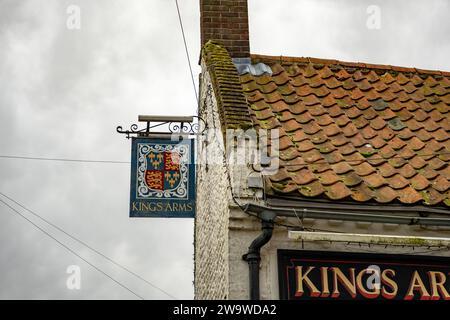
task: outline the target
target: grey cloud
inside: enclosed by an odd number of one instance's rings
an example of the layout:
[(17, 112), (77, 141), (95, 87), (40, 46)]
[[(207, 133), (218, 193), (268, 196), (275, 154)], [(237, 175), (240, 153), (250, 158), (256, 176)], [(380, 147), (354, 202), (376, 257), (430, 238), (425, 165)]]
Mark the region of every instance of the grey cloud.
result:
[[(132, 124), (139, 114), (194, 114), (197, 108), (187, 64), (174, 3), (168, 0), (63, 0), (0, 0), (0, 154), (96, 159), (129, 160), (130, 142), (115, 133), (115, 126)], [(128, 219), (129, 165), (65, 163), (0, 159), (0, 189), (47, 218), (179, 298), (193, 298), (193, 220)], [(308, 56), (391, 64), (449, 70), (449, 5), (447, 1), (382, 1), (250, 0), (251, 52), (274, 55)], [(72, 255), (0, 204), (0, 298), (55, 299), (128, 299), (134, 297)], [(56, 236), (148, 299), (165, 299), (165, 295), (117, 269), (59, 233)], [(198, 63), (200, 46), (198, 0), (180, 1), (191, 59), (197, 82), (199, 70)], [(69, 291), (65, 286), (67, 265), (78, 264), (82, 269), (82, 290)], [(82, 12), (82, 30), (71, 31), (66, 28), (66, 9), (69, 4), (80, 5)], [(376, 31), (365, 28), (368, 4), (379, 4), (382, 11), (382, 28)]]

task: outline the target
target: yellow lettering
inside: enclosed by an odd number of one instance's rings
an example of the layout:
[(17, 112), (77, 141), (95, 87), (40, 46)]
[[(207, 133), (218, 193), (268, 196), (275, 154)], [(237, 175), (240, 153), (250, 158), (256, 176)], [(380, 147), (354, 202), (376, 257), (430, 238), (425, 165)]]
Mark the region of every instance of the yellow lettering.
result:
[(369, 299), (373, 299), (378, 297), (380, 293), (380, 289), (374, 283), (374, 287), (372, 291), (367, 290), (364, 286), (362, 282), (362, 279), (363, 275), (367, 274), (367, 269), (362, 269), (358, 274), (356, 280), (358, 289), (362, 296)]
[(445, 300), (450, 300), (450, 296), (448, 292), (445, 288), (444, 285), (446, 281), (446, 276), (444, 273), (436, 271), (429, 271), (428, 274), (432, 290), (431, 299), (434, 300), (439, 300), (440, 298), (440, 293), (439, 295), (440, 292)]
[(426, 289), (424, 284), (418, 272), (414, 271), (412, 279), (407, 293), (405, 297), (404, 296), (404, 300), (412, 300), (414, 297), (414, 291), (417, 290), (420, 292), (420, 300), (429, 300), (430, 296), (427, 290)]
[(334, 275), (333, 279), (334, 283), (334, 289), (332, 295), (333, 298), (336, 298), (340, 296), (340, 293), (338, 287), (338, 283), (341, 283), (351, 296), (354, 298), (356, 297), (356, 289), (355, 272), (355, 268), (349, 268), (350, 274), (350, 280), (339, 268), (335, 267), (332, 267), (331, 270), (332, 270)]
[(308, 275), (315, 267), (312, 266), (308, 267), (307, 271), (303, 274), (302, 266), (297, 266), (295, 270), (296, 270), (297, 278), (296, 276), (297, 282), (297, 287), (296, 291), (295, 296), (299, 297), (303, 295), (304, 293), (303, 282), (305, 282), (306, 286), (309, 288), (311, 297), (318, 297), (321, 293), (313, 283), (308, 277)]
[(383, 287), (381, 293), (383, 297), (387, 299), (391, 299), (395, 298), (398, 292), (398, 286), (394, 280), (388, 277), (394, 277), (395, 275), (395, 271), (391, 269), (387, 269), (383, 271), (381, 275), (381, 282), (385, 285), (390, 287), (392, 291), (387, 291), (383, 285)]
[(322, 292), (321, 297), (327, 297), (330, 295), (328, 279), (328, 267), (322, 267), (320, 268), (321, 272), (322, 288)]

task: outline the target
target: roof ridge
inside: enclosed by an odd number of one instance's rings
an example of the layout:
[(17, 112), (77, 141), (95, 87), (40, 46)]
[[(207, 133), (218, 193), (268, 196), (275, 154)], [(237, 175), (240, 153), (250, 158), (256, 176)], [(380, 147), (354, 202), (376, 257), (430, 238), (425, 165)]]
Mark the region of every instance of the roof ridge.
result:
[(217, 101), (219, 110), (220, 118), (223, 130), (228, 129), (247, 128), (252, 126), (251, 118), (249, 112), (246, 98), (244, 94), (237, 70), (227, 50), (220, 41), (214, 41), (210, 40), (202, 48), (201, 56), (208, 69)]
[(251, 54), (252, 61), (259, 62), (259, 61), (263, 62), (272, 61), (284, 63), (303, 63), (324, 64), (328, 65), (341, 66), (344, 68), (356, 68), (373, 69), (389, 71), (393, 72), (412, 73), (436, 76), (441, 76), (450, 77), (450, 71), (433, 70), (423, 69), (411, 67), (407, 67), (397, 66), (378, 64), (359, 62), (353, 62), (343, 61), (332, 59), (328, 59), (308, 57), (277, 56), (264, 55), (256, 54)]

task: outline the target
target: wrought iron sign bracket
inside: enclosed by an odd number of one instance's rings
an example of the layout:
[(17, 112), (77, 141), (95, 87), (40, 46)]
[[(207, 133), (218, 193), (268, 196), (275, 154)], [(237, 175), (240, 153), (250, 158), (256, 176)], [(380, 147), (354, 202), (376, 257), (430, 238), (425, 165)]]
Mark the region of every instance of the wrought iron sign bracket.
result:
[[(121, 134), (125, 134), (128, 140), (131, 136), (142, 137), (163, 136), (167, 137), (176, 134), (184, 136), (201, 135), (206, 131), (206, 122), (201, 117), (197, 116), (157, 116), (139, 115), (138, 121), (145, 123), (145, 127), (140, 129), (137, 124), (132, 124), (129, 130), (124, 130), (122, 126), (117, 126), (116, 131)], [(162, 129), (166, 129), (163, 131), (154, 131), (155, 128)]]

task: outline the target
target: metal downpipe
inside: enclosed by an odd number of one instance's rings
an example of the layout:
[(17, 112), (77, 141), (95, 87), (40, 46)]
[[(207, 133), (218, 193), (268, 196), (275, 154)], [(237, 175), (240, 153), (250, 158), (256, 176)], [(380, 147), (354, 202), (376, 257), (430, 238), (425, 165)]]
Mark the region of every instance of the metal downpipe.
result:
[(270, 211), (263, 211), (259, 216), (262, 221), (262, 233), (250, 244), (248, 253), (242, 256), (243, 260), (248, 262), (249, 268), (249, 286), (250, 300), (260, 300), (260, 286), (259, 271), (261, 258), (260, 253), (261, 248), (267, 243), (269, 242), (272, 236), (274, 226), (273, 219), (275, 218), (276, 214)]

